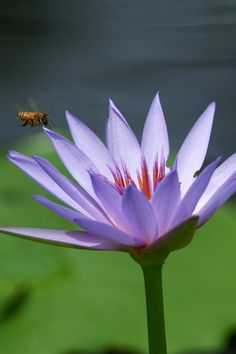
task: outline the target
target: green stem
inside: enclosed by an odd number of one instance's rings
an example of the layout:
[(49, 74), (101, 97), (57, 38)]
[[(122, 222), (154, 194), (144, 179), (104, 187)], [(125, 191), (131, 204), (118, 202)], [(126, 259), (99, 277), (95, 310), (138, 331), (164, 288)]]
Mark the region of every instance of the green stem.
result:
[(165, 331), (164, 314), (163, 303), (162, 280), (162, 265), (158, 265), (154, 266), (150, 266), (142, 267), (144, 276), (145, 283), (146, 301), (147, 314), (148, 330), (149, 350), (149, 354), (167, 354)]

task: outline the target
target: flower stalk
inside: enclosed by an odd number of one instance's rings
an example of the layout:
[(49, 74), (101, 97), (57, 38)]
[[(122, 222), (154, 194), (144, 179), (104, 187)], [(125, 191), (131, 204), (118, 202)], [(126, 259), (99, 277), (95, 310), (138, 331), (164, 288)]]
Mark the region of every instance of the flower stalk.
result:
[(162, 265), (152, 266), (142, 267), (144, 278), (145, 284), (146, 304), (148, 331), (149, 350), (149, 354), (167, 354), (166, 340), (165, 331), (164, 310), (163, 301), (162, 278)]

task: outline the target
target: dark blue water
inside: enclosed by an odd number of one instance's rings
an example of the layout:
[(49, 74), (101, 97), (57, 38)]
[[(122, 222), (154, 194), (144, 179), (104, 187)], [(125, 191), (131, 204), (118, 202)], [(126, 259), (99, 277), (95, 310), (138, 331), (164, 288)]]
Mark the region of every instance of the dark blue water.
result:
[(64, 110), (69, 109), (79, 116), (102, 136), (108, 108), (108, 98), (112, 97), (139, 136), (148, 108), (155, 93), (159, 89), (168, 125), (173, 148), (177, 148), (197, 117), (211, 100), (217, 100), (217, 111), (212, 141), (209, 151), (210, 155), (228, 155), (236, 150), (236, 115), (235, 111), (236, 95), (236, 1), (200, 0), (196, 1), (186, 0), (179, 1), (103, 0), (33, 1), (27, 0), (19, 2), (3, 0), (1, 4), (0, 15), (0, 41), (1, 47), (0, 64), (0, 118), (1, 122), (0, 141), (30, 135), (38, 128), (19, 128), (19, 123), (16, 119), (17, 106), (24, 110), (29, 109), (28, 98), (33, 98), (37, 103), (40, 110), (48, 112), (58, 127), (64, 124)]

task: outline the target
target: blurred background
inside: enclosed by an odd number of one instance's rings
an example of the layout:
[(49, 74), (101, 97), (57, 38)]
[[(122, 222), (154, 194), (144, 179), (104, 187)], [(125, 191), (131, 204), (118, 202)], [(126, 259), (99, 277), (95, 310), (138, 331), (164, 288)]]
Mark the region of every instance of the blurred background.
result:
[[(108, 98), (111, 97), (128, 120), (136, 134), (140, 137), (145, 117), (155, 93), (159, 90), (168, 126), (172, 149), (176, 150), (194, 122), (210, 101), (215, 100), (217, 104), (216, 118), (208, 156), (210, 160), (220, 155), (224, 158), (235, 151), (236, 120), (235, 115), (236, 70), (236, 4), (234, 0), (197, 0), (164, 1), (118, 0), (56, 0), (21, 0), (1, 0), (0, 15), (0, 107), (1, 111), (0, 148), (0, 202), (1, 224), (67, 228), (72, 226), (32, 201), (32, 194), (45, 193), (6, 160), (7, 148), (13, 148), (25, 153), (42, 155), (61, 167), (50, 145), (41, 132), (41, 128), (21, 127), (16, 115), (19, 110), (31, 110), (29, 100), (35, 101), (39, 110), (47, 112), (58, 130), (65, 130), (64, 110), (69, 109), (102, 137), (108, 112)], [(144, 294), (141, 272), (127, 255), (101, 252), (84, 252), (51, 247), (2, 236), (0, 242), (0, 345), (4, 354), (36, 354), (119, 353), (146, 353), (147, 349)], [(189, 247), (171, 256), (166, 264), (164, 276), (167, 336), (169, 353), (218, 352), (227, 347), (232, 352), (236, 322), (236, 234), (235, 205), (232, 201), (219, 211), (216, 217), (200, 230)]]

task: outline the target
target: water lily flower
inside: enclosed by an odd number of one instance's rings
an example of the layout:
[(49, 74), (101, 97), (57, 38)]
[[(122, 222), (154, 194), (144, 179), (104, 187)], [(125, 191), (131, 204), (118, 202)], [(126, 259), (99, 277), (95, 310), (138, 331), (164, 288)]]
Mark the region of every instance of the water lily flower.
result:
[[(169, 155), (169, 142), (167, 129), (158, 93), (153, 101), (147, 116), (140, 145), (132, 130), (122, 114), (110, 100), (109, 115), (106, 127), (106, 145), (80, 120), (67, 111), (66, 116), (74, 144), (54, 131), (44, 128), (45, 132), (51, 141), (59, 157), (73, 178), (73, 180), (66, 177), (47, 160), (38, 156), (29, 157), (15, 151), (9, 151), (9, 159), (39, 184), (60, 200), (64, 205), (49, 200), (42, 196), (35, 196), (36, 201), (80, 227), (83, 231), (20, 227), (1, 227), (0, 231), (18, 236), (66, 246), (91, 249), (127, 251), (145, 270), (145, 280), (149, 278), (150, 270), (156, 264), (161, 265), (170, 252), (187, 245), (191, 240), (196, 229), (204, 224), (215, 212), (236, 190), (236, 153), (220, 165), (217, 159), (202, 169), (210, 138), (215, 108), (215, 104), (211, 103), (202, 114), (190, 131), (177, 154), (174, 164), (170, 167), (167, 163)], [(157, 353), (150, 348), (165, 348), (164, 338), (158, 346), (152, 335), (149, 339), (150, 352)], [(159, 326), (155, 321), (153, 311), (148, 310), (149, 322), (155, 327)], [(151, 284), (150, 279), (146, 281), (146, 292)], [(155, 286), (150, 292), (155, 295)], [(163, 324), (159, 330), (163, 332)]]
[(210, 136), (215, 108), (215, 104), (211, 103), (197, 121), (182, 144), (172, 167), (167, 167), (169, 148), (168, 133), (158, 93), (150, 108), (143, 131), (141, 146), (124, 117), (111, 101), (106, 129), (106, 145), (80, 120), (67, 111), (66, 116), (74, 144), (59, 134), (46, 128), (43, 129), (51, 141), (58, 155), (74, 179), (70, 180), (61, 173), (48, 161), (38, 156), (28, 157), (16, 151), (9, 151), (9, 159), (38, 183), (68, 206), (55, 203), (42, 196), (35, 196), (36, 200), (51, 210), (81, 227), (84, 231), (55, 230), (7, 227), (1, 230), (31, 238), (37, 238), (44, 241), (82, 248), (121, 250), (131, 252), (149, 251), (168, 240), (168, 234), (172, 234), (174, 230), (190, 224), (198, 227), (205, 223), (214, 213), (236, 190), (236, 153), (218, 167), (219, 159), (207, 166), (201, 173), (196, 176), (204, 161)]

